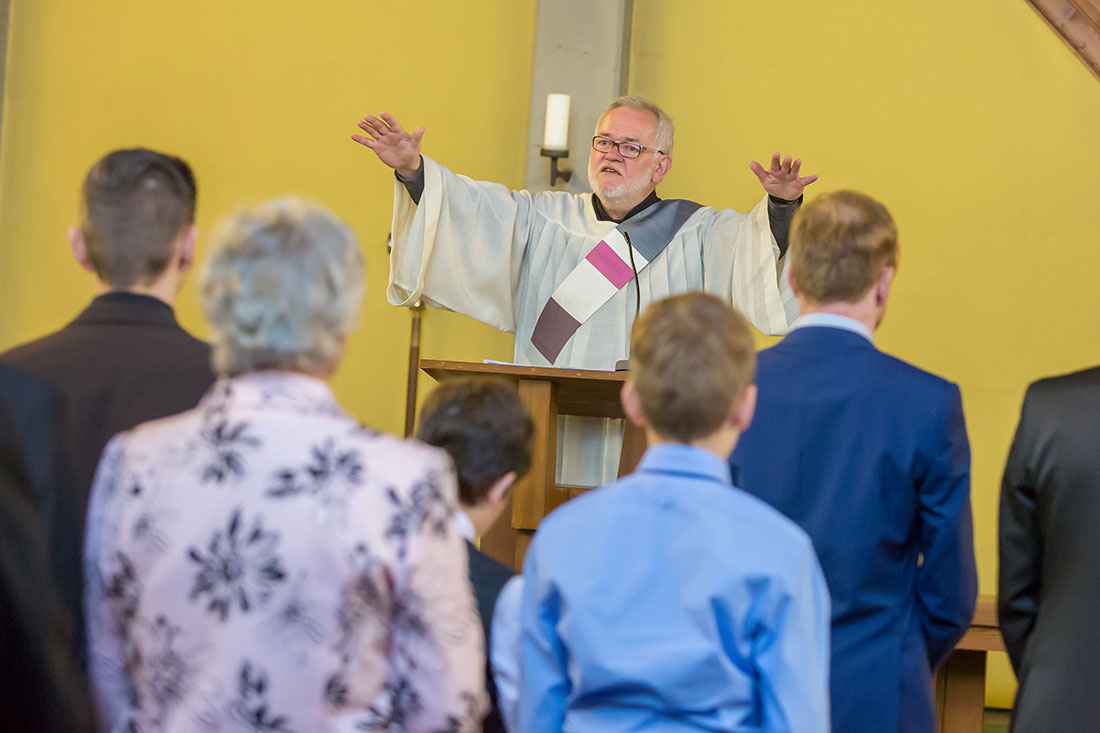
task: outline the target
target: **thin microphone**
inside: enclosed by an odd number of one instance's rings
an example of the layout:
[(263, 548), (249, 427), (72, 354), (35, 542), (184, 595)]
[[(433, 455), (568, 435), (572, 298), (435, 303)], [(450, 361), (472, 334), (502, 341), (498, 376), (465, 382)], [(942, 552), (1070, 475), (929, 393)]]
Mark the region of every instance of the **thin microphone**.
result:
[[(637, 269), (633, 255), (633, 250), (628, 233), (624, 230), (622, 234), (628, 246), (628, 252), (633, 274), (633, 281), (635, 286), (636, 304), (635, 312), (631, 324), (631, 330), (636, 319), (640, 311), (640, 286)], [(615, 366), (615, 371), (629, 371), (629, 357), (628, 359), (618, 360)]]
[(635, 285), (636, 303), (636, 308), (634, 316), (635, 320), (640, 310), (640, 290), (638, 278), (638, 273), (633, 255), (633, 250), (628, 233), (624, 230), (622, 234), (628, 246), (629, 258), (633, 273), (633, 280)]

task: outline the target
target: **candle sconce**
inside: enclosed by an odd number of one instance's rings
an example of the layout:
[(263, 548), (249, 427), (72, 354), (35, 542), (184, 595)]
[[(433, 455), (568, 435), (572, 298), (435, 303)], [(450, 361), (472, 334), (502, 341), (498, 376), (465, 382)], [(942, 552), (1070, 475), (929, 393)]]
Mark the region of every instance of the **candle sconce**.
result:
[(567, 149), (556, 149), (541, 147), (540, 154), (544, 157), (550, 158), (550, 186), (554, 187), (559, 180), (566, 184), (570, 180), (573, 172), (571, 169), (560, 169), (558, 160), (568, 158), (569, 152)]

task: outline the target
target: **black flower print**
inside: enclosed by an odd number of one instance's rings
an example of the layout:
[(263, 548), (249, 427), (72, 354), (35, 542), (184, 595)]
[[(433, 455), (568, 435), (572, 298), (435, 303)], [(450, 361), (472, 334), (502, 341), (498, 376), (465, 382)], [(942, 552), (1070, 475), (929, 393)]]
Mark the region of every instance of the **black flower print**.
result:
[(355, 548), (351, 561), (353, 572), (341, 592), (341, 601), (337, 616), (339, 633), (337, 648), (344, 660), (349, 660), (360, 636), (372, 624), (378, 624), (383, 629), (391, 617), (391, 595), (392, 581), (386, 568), (372, 555), (365, 544), (360, 544)]
[(466, 704), (466, 709), (461, 717), (453, 715), (448, 716), (443, 727), (432, 733), (459, 733), (464, 729), (473, 727), (470, 723), (479, 720), (483, 714), (476, 695), (469, 691), (461, 692), (461, 699)]
[(233, 510), (225, 529), (217, 529), (207, 544), (205, 552), (194, 546), (188, 550), (188, 558), (199, 566), (190, 594), (191, 601), (207, 596), (207, 609), (224, 622), (234, 606), (245, 613), (265, 604), (276, 585), (284, 581), (285, 571), (276, 550), (279, 543), (279, 532), (264, 531), (259, 515), (254, 519), (250, 529), (245, 529), (241, 517), (241, 507)]
[(169, 547), (171, 542), (169, 534), (165, 529), (165, 525), (178, 516), (178, 512), (168, 509), (152, 509), (140, 512), (131, 527), (131, 537), (134, 543), (146, 552), (152, 555), (163, 554)]
[(304, 466), (282, 469), (276, 472), (273, 486), (267, 490), (267, 495), (276, 498), (294, 497), (304, 494), (319, 498), (324, 508), (342, 512), (351, 494), (364, 483), (364, 464), (360, 450), (354, 447), (340, 447), (332, 437), (322, 443), (311, 447), (310, 461)]
[(401, 559), (405, 558), (409, 536), (414, 532), (428, 532), (440, 538), (446, 538), (448, 524), (455, 511), (454, 505), (445, 495), (440, 486), (438, 473), (433, 471), (412, 485), (409, 501), (405, 502), (395, 489), (391, 487), (387, 489), (386, 495), (394, 510), (386, 531), (386, 537), (395, 540), (398, 544), (398, 554)]
[(244, 455), (246, 451), (258, 448), (261, 444), (260, 440), (248, 432), (249, 426), (247, 421), (234, 422), (216, 413), (211, 413), (212, 418), (200, 431), (201, 445), (210, 456), (201, 471), (202, 482), (211, 482), (222, 483), (232, 478), (239, 478), (245, 475), (246, 467)]
[(258, 665), (254, 665), (247, 659), (242, 663), (238, 676), (238, 692), (236, 700), (230, 705), (230, 716), (242, 729), (256, 733), (291, 733), (286, 714), (275, 714), (270, 708), (270, 703), (268, 699), (269, 683), (265, 670)]
[(112, 610), (112, 615), (116, 622), (121, 637), (126, 638), (129, 625), (136, 616), (140, 599), (141, 588), (133, 564), (125, 554), (116, 551), (111, 555), (106, 571), (100, 577), (100, 591)]
[(338, 671), (331, 676), (327, 681), (325, 687), (324, 696), (326, 701), (333, 706), (338, 708), (346, 705), (348, 696), (350, 691), (347, 680), (343, 671)]
[(420, 567), (412, 570), (419, 578), (410, 578), (395, 589), (391, 622), (393, 638), (394, 662), (402, 671), (412, 674), (417, 670), (428, 669), (438, 661), (437, 649), (440, 643), (454, 645), (463, 642), (481, 623), (471, 598), (451, 591), (442, 572)]
[(156, 728), (162, 725), (178, 705), (187, 699), (197, 666), (195, 658), (198, 648), (186, 649), (181, 647), (181, 627), (170, 622), (165, 616), (161, 615), (149, 626), (149, 640), (140, 652), (136, 647), (132, 648), (128, 663), (130, 675), (141, 680), (144, 707), (152, 716), (151, 721)]
[(268, 639), (275, 648), (301, 652), (309, 647), (318, 645), (326, 636), (326, 626), (321, 619), (325, 616), (326, 604), (306, 599), (304, 590), (307, 578), (303, 571), (295, 580), (292, 588), (286, 598), (262, 625), (263, 636)]
[(378, 731), (386, 733), (401, 733), (406, 730), (409, 719), (417, 714), (422, 708), (420, 697), (408, 679), (402, 678), (395, 683), (387, 683), (381, 700), (370, 708), (367, 718), (359, 722), (355, 728), (362, 731)]

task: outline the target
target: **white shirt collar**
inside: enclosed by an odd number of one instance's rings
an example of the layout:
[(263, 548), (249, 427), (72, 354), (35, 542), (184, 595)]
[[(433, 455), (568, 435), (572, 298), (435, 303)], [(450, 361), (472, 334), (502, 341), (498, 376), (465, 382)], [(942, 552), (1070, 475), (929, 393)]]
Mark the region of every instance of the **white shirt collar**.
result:
[(465, 512), (460, 509), (455, 511), (454, 518), (459, 534), (466, 540), (472, 543), (476, 542), (476, 529), (473, 522)]
[(790, 327), (790, 331), (805, 327), (820, 326), (845, 329), (859, 334), (874, 344), (874, 335), (872, 330), (865, 324), (849, 317), (830, 313), (812, 313), (801, 315)]

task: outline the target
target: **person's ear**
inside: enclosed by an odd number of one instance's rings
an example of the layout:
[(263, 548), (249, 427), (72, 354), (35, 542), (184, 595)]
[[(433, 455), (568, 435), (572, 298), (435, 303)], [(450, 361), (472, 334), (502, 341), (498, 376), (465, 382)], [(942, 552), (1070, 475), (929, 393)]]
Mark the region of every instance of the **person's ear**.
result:
[(670, 170), (672, 165), (672, 160), (671, 156), (661, 154), (650, 181), (655, 184), (660, 183)]
[(496, 505), (504, 502), (507, 498), (509, 491), (515, 483), (518, 477), (516, 471), (510, 471), (496, 480), (489, 488), (486, 493), (486, 498), (491, 505)]
[(875, 286), (875, 299), (877, 307), (884, 308), (888, 299), (891, 286), (896, 273), (896, 266), (886, 266), (883, 270), (878, 279)]
[[(794, 263), (792, 260), (790, 265), (787, 269), (787, 275), (788, 283), (793, 293), (797, 297), (802, 297), (796, 281), (794, 269)], [(790, 257), (790, 251), (788, 248), (786, 255)]]
[(756, 384), (750, 384), (743, 391), (740, 396), (735, 399), (731, 407), (730, 416), (730, 421), (742, 434), (750, 427), (755, 411), (758, 391)]
[(190, 224), (181, 232), (179, 249), (177, 255), (178, 266), (181, 273), (185, 273), (189, 271), (193, 265), (197, 236), (197, 226), (194, 224)]
[(648, 426), (649, 422), (644, 413), (639, 396), (635, 387), (632, 379), (628, 379), (623, 385), (621, 392), (621, 400), (625, 415), (632, 423), (639, 427), (644, 428)]
[(68, 230), (68, 235), (72, 254), (81, 267), (90, 272), (94, 272), (95, 269), (88, 256), (86, 242), (82, 230), (79, 226), (71, 226)]

